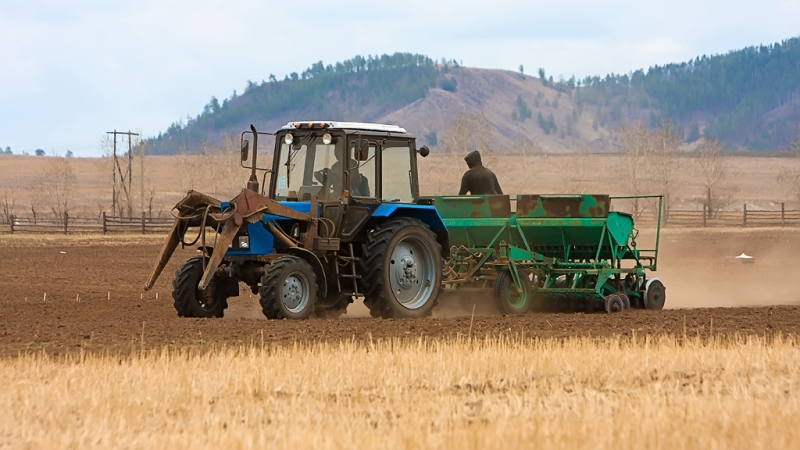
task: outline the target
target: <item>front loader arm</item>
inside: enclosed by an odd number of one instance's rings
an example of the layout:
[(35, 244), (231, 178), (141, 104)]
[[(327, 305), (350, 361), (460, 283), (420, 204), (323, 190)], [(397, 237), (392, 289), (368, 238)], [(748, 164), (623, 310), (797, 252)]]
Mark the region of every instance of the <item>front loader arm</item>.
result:
[(182, 220), (176, 220), (161, 250), (158, 261), (150, 277), (144, 286), (144, 291), (149, 291), (153, 286), (182, 239), (180, 229), (182, 224)]
[(245, 221), (253, 223), (259, 221), (262, 215), (267, 214), (305, 222), (311, 222), (312, 234), (316, 235), (317, 220), (315, 209), (309, 214), (301, 213), (278, 202), (248, 189), (244, 189), (230, 203), (230, 208), (220, 211), (221, 202), (207, 195), (192, 191), (172, 208), (178, 211), (175, 223), (163, 246), (157, 263), (150, 277), (144, 287), (146, 291), (152, 288), (179, 244), (184, 244), (184, 235), (188, 227), (201, 227), (202, 231), (207, 225), (216, 228), (222, 225), (223, 229), (219, 236), (198, 287), (203, 291), (207, 287), (227, 252), (229, 246)]
[(179, 244), (183, 243), (184, 234), (189, 226), (200, 226), (209, 207), (219, 209), (221, 202), (214, 198), (196, 191), (189, 191), (186, 196), (173, 207), (176, 220), (161, 250), (158, 260), (150, 277), (144, 286), (144, 290), (148, 291), (152, 288)]
[(238, 213), (236, 213), (226, 221), (223, 231), (220, 234), (202, 277), (198, 286), (200, 290), (205, 290), (209, 284), (234, 238), (242, 226), (243, 221), (242, 216)]

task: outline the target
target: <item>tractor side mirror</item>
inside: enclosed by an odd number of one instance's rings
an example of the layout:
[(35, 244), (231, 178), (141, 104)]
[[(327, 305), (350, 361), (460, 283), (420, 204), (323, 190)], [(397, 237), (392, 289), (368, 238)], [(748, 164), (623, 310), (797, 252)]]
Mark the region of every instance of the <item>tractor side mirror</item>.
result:
[(419, 149), (418, 148), (418, 152), (422, 157), (426, 157), (430, 154), (430, 150), (428, 146), (424, 145)]
[(367, 161), (369, 158), (369, 141), (365, 139), (360, 139), (358, 142), (356, 159), (359, 161)]
[(244, 164), (249, 158), (249, 148), (250, 144), (249, 140), (244, 140), (241, 147), (241, 160)]

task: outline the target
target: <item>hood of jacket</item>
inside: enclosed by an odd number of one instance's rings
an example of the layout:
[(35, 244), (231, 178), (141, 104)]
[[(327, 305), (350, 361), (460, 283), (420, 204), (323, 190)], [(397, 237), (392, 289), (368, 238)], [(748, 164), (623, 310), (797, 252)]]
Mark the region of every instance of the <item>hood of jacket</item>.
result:
[(465, 156), (464, 160), (465, 160), (469, 168), (471, 168), (482, 165), (480, 153), (476, 150), (471, 152)]

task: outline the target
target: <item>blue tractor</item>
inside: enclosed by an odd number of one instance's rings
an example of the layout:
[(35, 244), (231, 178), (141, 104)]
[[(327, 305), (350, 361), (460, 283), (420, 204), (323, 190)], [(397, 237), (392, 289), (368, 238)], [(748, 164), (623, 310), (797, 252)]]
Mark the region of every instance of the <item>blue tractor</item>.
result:
[[(173, 208), (177, 218), (144, 290), (150, 290), (178, 245), (198, 245), (198, 255), (187, 259), (177, 271), (173, 283), (174, 306), (181, 317), (222, 317), (229, 297), (239, 296), (240, 282), (246, 284), (259, 298), (264, 315), (271, 319), (305, 319), (314, 316), (337, 317), (357, 297), (361, 297), (374, 317), (421, 317), (431, 313), (442, 285), (442, 263), (449, 250), (448, 232), (437, 210), (419, 196), (417, 155), (428, 156), (428, 147), (416, 148), (416, 140), (399, 126), (327, 121), (290, 122), (275, 133), (258, 132), (253, 125), (241, 138), (242, 166), (252, 171), (246, 189), (229, 201), (221, 201), (193, 190)], [(265, 135), (274, 136), (275, 144), (271, 167), (258, 167), (258, 140)], [(256, 175), (263, 171), (261, 184)]]

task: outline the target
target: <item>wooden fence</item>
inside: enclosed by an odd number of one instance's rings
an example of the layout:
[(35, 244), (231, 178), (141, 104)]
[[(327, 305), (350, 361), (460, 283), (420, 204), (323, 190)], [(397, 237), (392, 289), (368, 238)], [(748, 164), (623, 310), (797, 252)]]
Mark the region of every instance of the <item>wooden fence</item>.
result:
[(0, 227), (0, 231), (12, 233), (61, 233), (65, 234), (74, 233), (139, 233), (143, 234), (154, 233), (165, 234), (170, 230), (174, 222), (173, 218), (156, 218), (148, 217), (144, 214), (140, 217), (127, 217), (111, 216), (103, 213), (100, 218), (89, 218), (71, 217), (65, 213), (63, 218), (41, 218), (12, 216)]
[[(780, 210), (758, 210), (748, 209), (745, 203), (741, 211), (708, 211), (704, 208), (703, 210), (672, 210), (662, 216), (662, 225), (668, 227), (672, 226), (677, 227), (781, 227), (785, 226), (792, 227), (800, 227), (800, 210), (787, 210), (783, 203)], [(656, 218), (651, 215), (640, 218), (637, 222), (654, 223)]]

